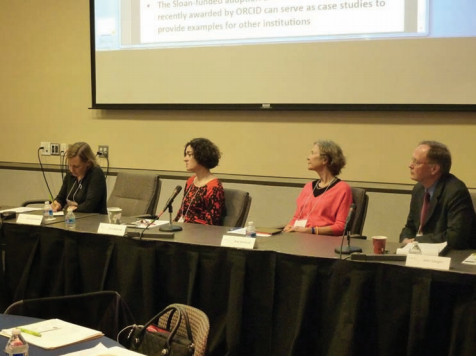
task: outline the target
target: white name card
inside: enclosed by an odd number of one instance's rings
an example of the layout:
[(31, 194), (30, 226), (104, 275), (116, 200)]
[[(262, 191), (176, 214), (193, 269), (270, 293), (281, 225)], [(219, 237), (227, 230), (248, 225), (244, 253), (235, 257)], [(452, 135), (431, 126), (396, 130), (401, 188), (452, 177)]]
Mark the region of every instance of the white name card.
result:
[(257, 238), (253, 238), (241, 236), (223, 235), (222, 241), (221, 242), (221, 246), (227, 247), (231, 247), (247, 249), (253, 249)]
[(106, 234), (120, 236), (124, 236), (126, 231), (127, 227), (126, 225), (122, 225), (105, 223), (100, 223), (99, 227), (97, 232), (101, 234)]
[(15, 221), (19, 224), (36, 225), (38, 226), (41, 225), (42, 219), (43, 221), (43, 216), (41, 215), (21, 214), (17, 217), (17, 221)]
[(408, 254), (406, 261), (406, 266), (422, 268), (436, 269), (441, 270), (449, 270), (450, 266), (451, 258), (425, 255), (413, 254)]

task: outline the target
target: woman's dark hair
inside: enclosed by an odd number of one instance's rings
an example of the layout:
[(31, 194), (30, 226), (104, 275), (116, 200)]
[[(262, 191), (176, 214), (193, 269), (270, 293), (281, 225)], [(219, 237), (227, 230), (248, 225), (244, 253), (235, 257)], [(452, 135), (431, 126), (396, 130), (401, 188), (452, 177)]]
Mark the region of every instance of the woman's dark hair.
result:
[(327, 158), (328, 162), (327, 166), (331, 173), (335, 176), (339, 175), (346, 164), (346, 160), (343, 154), (342, 150), (339, 145), (334, 142), (330, 140), (318, 140), (313, 144), (318, 145), (321, 157)]
[(205, 138), (195, 138), (190, 141), (185, 145), (184, 152), (184, 157), (186, 154), (186, 150), (189, 145), (194, 151), (194, 157), (197, 162), (198, 163), (208, 169), (212, 169), (217, 166), (221, 157), (221, 154), (218, 147), (213, 143), (209, 140)]

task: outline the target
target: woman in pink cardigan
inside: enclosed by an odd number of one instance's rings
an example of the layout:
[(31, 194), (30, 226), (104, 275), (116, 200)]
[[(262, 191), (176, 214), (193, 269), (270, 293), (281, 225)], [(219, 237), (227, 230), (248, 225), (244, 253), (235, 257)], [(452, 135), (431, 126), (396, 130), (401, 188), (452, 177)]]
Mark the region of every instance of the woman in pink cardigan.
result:
[(345, 223), (352, 200), (352, 193), (349, 185), (337, 177), (346, 163), (342, 150), (337, 144), (329, 140), (318, 140), (314, 145), (308, 158), (308, 170), (314, 170), (318, 175), (320, 179), (307, 183), (297, 199), (297, 208), (291, 221), (284, 229), (285, 233), (294, 231), (320, 235), (333, 235), (338, 236), (343, 234)]

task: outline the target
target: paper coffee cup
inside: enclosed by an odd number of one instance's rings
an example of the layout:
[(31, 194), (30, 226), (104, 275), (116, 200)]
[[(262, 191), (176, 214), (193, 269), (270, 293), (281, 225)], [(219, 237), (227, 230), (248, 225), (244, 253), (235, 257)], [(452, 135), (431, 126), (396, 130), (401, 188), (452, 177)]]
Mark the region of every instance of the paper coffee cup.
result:
[(384, 254), (385, 252), (386, 240), (387, 242), (387, 237), (383, 236), (373, 236), (372, 239), (373, 244), (373, 248), (374, 254)]
[(110, 224), (119, 224), (121, 223), (122, 209), (117, 207), (110, 207), (112, 208), (107, 208), (109, 221)]

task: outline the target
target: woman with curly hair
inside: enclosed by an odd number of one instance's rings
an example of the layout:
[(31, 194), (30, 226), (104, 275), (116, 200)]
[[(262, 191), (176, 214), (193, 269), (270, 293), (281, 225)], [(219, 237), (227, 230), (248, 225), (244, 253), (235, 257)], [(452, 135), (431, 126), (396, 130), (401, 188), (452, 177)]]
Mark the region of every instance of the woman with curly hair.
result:
[(187, 171), (196, 173), (188, 179), (185, 186), (183, 199), (175, 220), (179, 222), (194, 223), (213, 225), (221, 225), (226, 213), (224, 191), (222, 184), (210, 171), (218, 165), (221, 155), (217, 146), (209, 140), (205, 138), (196, 138), (185, 144), (184, 155), (184, 160)]

